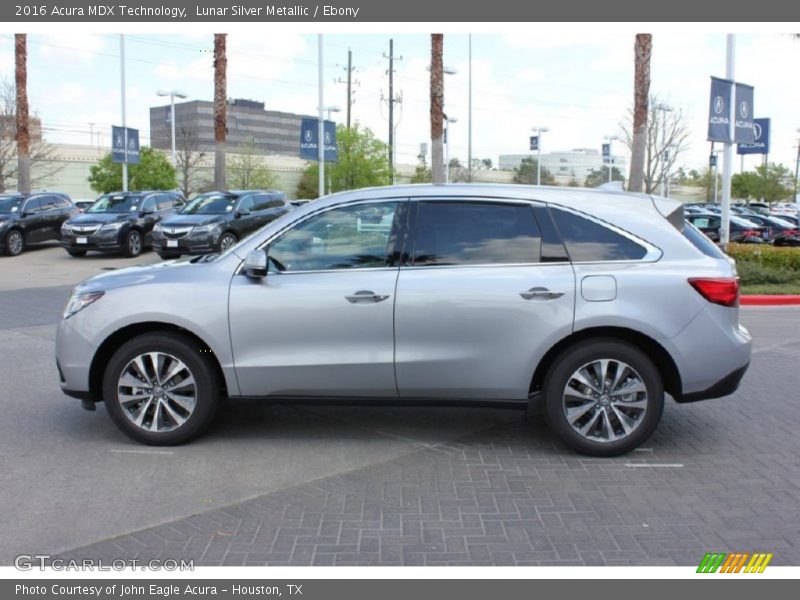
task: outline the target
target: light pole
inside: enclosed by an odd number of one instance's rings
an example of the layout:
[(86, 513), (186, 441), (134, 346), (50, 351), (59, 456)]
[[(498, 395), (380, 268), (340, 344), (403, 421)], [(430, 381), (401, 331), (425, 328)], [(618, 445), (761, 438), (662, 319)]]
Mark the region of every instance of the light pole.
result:
[(450, 169), (449, 152), (450, 138), (449, 131), (450, 127), (449, 124), (458, 122), (458, 119), (454, 117), (447, 117), (446, 115), (445, 122), (445, 183), (449, 183), (450, 177)]
[(608, 135), (603, 137), (608, 143), (609, 150), (608, 163), (608, 182), (611, 183), (612, 181), (613, 159), (613, 151), (612, 142), (620, 139), (619, 136), (613, 135)]
[(176, 147), (175, 104), (175, 98), (177, 97), (183, 99), (187, 98), (186, 94), (176, 90), (170, 90), (168, 91), (160, 90), (156, 92), (158, 96), (163, 97), (170, 96), (170, 112), (171, 134), (171, 154), (173, 167), (177, 167), (176, 156)]
[[(341, 108), (339, 106), (335, 106), (331, 105), (323, 108), (323, 110), (327, 112), (327, 120), (330, 121), (331, 119), (331, 114), (341, 112)], [(324, 163), (324, 147), (325, 141), (323, 132), (323, 136), (320, 140), (319, 143), (323, 145), (323, 149), (322, 160)], [(328, 174), (327, 185), (328, 189), (328, 193), (331, 193), (331, 185), (330, 174)]]
[(667, 168), (667, 163), (669, 155), (669, 151), (667, 146), (666, 133), (666, 114), (673, 111), (673, 108), (663, 103), (660, 103), (655, 106), (655, 110), (662, 113), (662, 144), (664, 144), (661, 154), (661, 158), (663, 163), (662, 170), (662, 175), (661, 190), (662, 194), (667, 194), (666, 190)]
[[(795, 182), (794, 189), (794, 203), (798, 203), (798, 178), (800, 178), (800, 136), (798, 139), (798, 146), (796, 162)], [(800, 134), (800, 127), (795, 131)]]
[(533, 127), (532, 131), (537, 133), (537, 173), (536, 184), (537, 186), (541, 185), (541, 154), (542, 138), (542, 134), (549, 131), (549, 128), (545, 127)]

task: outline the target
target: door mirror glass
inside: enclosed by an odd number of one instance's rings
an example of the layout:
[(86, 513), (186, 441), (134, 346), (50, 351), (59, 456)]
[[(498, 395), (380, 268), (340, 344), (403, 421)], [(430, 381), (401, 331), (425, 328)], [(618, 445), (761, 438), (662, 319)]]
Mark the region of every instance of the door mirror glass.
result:
[(237, 210), (236, 215), (237, 217), (246, 216), (250, 214), (251, 213), (250, 209), (246, 208), (241, 208)]
[(245, 274), (251, 278), (264, 278), (267, 274), (267, 250), (254, 250), (248, 253), (245, 260)]

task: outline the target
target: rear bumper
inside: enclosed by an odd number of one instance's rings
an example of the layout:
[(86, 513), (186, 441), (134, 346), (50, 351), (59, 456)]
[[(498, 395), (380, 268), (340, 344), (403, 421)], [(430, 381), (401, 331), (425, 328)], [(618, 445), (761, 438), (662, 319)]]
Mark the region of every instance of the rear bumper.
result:
[(689, 403), (704, 400), (717, 398), (733, 394), (738, 388), (740, 383), (749, 367), (749, 363), (742, 367), (738, 368), (709, 387), (701, 391), (683, 394), (681, 398), (674, 399), (680, 403)]

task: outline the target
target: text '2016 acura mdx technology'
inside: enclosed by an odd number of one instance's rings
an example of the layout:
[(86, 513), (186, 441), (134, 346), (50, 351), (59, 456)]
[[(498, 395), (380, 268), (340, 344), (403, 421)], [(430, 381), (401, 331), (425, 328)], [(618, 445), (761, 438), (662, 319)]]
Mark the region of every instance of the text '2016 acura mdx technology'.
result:
[(57, 361), (63, 390), (91, 409), (101, 399), (118, 428), (140, 442), (161, 445), (181, 443), (197, 435), (210, 423), (223, 397), (261, 398), (281, 402), (369, 402), (523, 407), (541, 400), (548, 424), (568, 445), (589, 455), (610, 456), (630, 451), (650, 436), (660, 419), (666, 393), (680, 403), (733, 394), (750, 363), (751, 337), (738, 321), (738, 281), (733, 263), (684, 219), (681, 204), (664, 199), (605, 191), (469, 185), (436, 186), (424, 185), (359, 190), (330, 196), (299, 207), (219, 255), (122, 270), (88, 279), (74, 290), (57, 333)]

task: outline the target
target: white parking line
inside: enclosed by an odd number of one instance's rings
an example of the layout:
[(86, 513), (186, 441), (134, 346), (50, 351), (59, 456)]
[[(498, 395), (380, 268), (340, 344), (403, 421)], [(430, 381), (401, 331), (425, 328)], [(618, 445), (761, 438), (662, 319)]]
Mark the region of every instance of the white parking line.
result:
[(120, 453), (143, 454), (171, 455), (175, 452), (166, 450), (134, 449), (110, 449), (109, 451), (113, 453)]
[(684, 467), (684, 464), (680, 463), (625, 463), (625, 467), (640, 468), (680, 468)]

